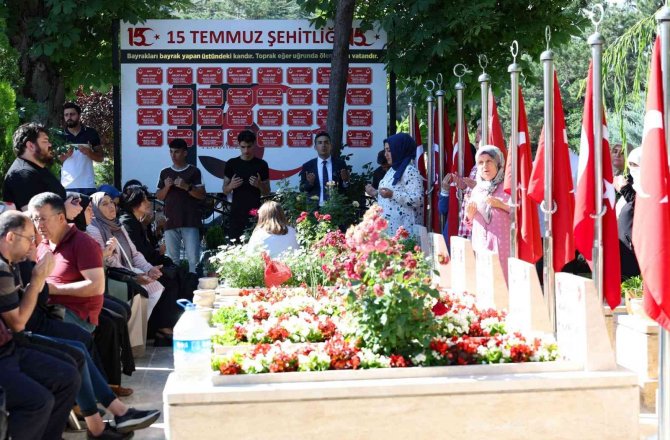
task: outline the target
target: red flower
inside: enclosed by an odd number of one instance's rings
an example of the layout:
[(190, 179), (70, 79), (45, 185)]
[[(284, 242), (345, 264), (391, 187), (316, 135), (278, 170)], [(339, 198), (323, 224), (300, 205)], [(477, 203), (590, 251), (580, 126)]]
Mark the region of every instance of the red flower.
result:
[(298, 361), (296, 353), (291, 355), (281, 352), (274, 356), (271, 363), (269, 367), (269, 371), (273, 373), (283, 372), (287, 372), (296, 371), (298, 367)]
[(272, 341), (282, 341), (286, 340), (289, 336), (289, 332), (285, 328), (278, 325), (268, 330), (267, 337)]
[(435, 316), (441, 316), (447, 313), (448, 310), (444, 303), (440, 301), (437, 301), (435, 305), (433, 306), (432, 310)]
[(300, 223), (306, 219), (308, 214), (308, 213), (304, 211), (302, 212), (301, 212), (300, 216), (296, 219), (296, 223)]
[(248, 214), (253, 217), (257, 217), (258, 215), (258, 209), (251, 209)]
[(219, 366), (219, 370), (222, 375), (233, 375), (240, 374), (242, 371), (241, 365), (239, 365), (234, 359), (229, 361), (223, 362)]
[(391, 355), (390, 358), (390, 364), (392, 368), (401, 368), (408, 367), (409, 362), (405, 360), (405, 358), (401, 355)]
[(326, 214), (322, 216), (320, 220), (325, 221), (330, 221), (332, 218), (330, 214)]

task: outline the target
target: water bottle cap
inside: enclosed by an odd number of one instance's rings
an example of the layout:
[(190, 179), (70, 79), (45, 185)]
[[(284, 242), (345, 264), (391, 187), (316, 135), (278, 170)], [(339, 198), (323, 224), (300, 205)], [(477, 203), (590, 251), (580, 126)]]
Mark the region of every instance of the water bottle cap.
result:
[(180, 299), (175, 302), (186, 311), (195, 310), (197, 305), (193, 303), (186, 299)]

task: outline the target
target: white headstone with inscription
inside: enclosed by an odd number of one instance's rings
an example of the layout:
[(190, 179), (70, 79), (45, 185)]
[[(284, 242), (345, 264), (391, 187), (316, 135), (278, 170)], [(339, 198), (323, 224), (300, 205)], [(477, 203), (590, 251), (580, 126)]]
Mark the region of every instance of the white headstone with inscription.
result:
[(487, 307), (492, 307), (501, 310), (508, 310), (508, 290), (497, 253), (484, 250), (476, 253), (476, 291), (478, 304)]
[(569, 360), (582, 363), (586, 371), (598, 371), (613, 370), (617, 368), (614, 354), (607, 331), (601, 305), (598, 300), (594, 284), (590, 279), (566, 273), (556, 273), (556, 302), (557, 340), (560, 353)]
[(546, 302), (543, 296), (535, 265), (516, 258), (508, 258), (509, 306), (507, 321), (510, 329), (518, 330), (526, 334), (541, 333), (553, 333)]
[(466, 292), (476, 293), (476, 288), (475, 257), (470, 240), (461, 237), (451, 236), (451, 287), (454, 292)]
[(432, 255), (433, 267), (437, 274), (433, 274), (434, 281), (440, 288), (447, 289), (451, 288), (451, 277), (450, 256), (443, 235), (436, 233), (431, 233), (432, 245), (433, 250)]
[(414, 225), (414, 234), (418, 241), (422, 251), (427, 258), (430, 258), (432, 255), (432, 244), (428, 234), (427, 227), (420, 225)]

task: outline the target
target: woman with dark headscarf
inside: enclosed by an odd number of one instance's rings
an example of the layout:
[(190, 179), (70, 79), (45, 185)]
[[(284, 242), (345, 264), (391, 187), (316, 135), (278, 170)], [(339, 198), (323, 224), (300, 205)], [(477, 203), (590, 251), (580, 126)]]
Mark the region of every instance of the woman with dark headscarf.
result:
[(476, 184), (467, 203), (464, 222), (472, 228), (472, 247), (475, 252), (486, 250), (497, 253), (502, 267), (505, 278), (507, 281), (507, 262), (510, 252), (510, 208), (508, 204), (509, 196), (504, 190), (505, 162), (503, 154), (496, 146), (486, 145), (479, 148), (475, 157), (475, 162), (477, 167)]
[(377, 197), (378, 204), (383, 208), (384, 216), (389, 224), (387, 230), (389, 234), (394, 234), (401, 225), (412, 235), (413, 234), (414, 224), (421, 224), (423, 209), (423, 190), (422, 179), (417, 168), (413, 165), (413, 160), (416, 154), (416, 144), (412, 137), (405, 133), (399, 133), (389, 137), (384, 142), (387, 162), (391, 164), (391, 167), (379, 184), (379, 189), (375, 190), (371, 185), (366, 185), (366, 193), (373, 197)]

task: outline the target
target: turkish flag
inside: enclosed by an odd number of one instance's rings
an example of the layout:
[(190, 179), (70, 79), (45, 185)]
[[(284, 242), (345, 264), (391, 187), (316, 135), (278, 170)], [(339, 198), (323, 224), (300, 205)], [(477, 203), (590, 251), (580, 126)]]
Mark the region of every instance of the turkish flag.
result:
[[(542, 246), (538, 216), (538, 204), (529, 197), (528, 190), (532, 167), (532, 155), (530, 143), (528, 126), (523, 96), (519, 86), (519, 100), (517, 166), (517, 191), (518, 195), (517, 220), (517, 230), (518, 258), (533, 264), (542, 256)], [(509, 159), (506, 163), (504, 190), (511, 195), (512, 164)]]
[[(601, 184), (603, 188), (603, 206), (605, 210), (602, 220), (603, 254), (603, 295), (612, 309), (619, 305), (621, 300), (621, 293), (620, 289), (621, 277), (617, 223), (615, 212), (615, 190), (613, 184), (613, 174), (604, 111), (602, 111), (602, 164), (601, 162), (603, 182), (595, 183), (595, 152), (593, 120), (593, 81), (593, 68), (592, 63), (589, 68), (583, 117), (575, 206), (574, 228), (575, 246), (584, 257), (593, 271), (593, 258), (592, 251), (595, 229), (595, 222), (592, 215), (596, 214), (595, 191), (595, 184)], [(602, 103), (597, 104), (602, 110)]]
[(488, 100), (488, 121), (489, 127), (487, 143), (495, 146), (499, 148), (503, 154), (506, 160), (507, 158), (507, 152), (503, 132), (498, 113), (496, 102), (493, 93), (489, 87)]
[[(552, 216), (553, 258), (553, 265), (556, 271), (560, 271), (569, 262), (574, 259), (575, 250), (573, 238), (574, 196), (566, 127), (559, 85), (556, 72), (554, 73), (554, 81), (553, 142), (553, 190), (552, 195), (553, 201), (556, 205), (556, 211)], [(538, 204), (542, 203), (544, 196), (544, 188), (545, 178), (544, 171), (545, 149), (545, 136), (543, 127), (528, 186), (528, 196)], [(548, 201), (547, 208), (552, 209), (553, 204)]]
[[(448, 220), (448, 233), (449, 237), (458, 235), (459, 227), (459, 202), (457, 196), (456, 184), (452, 183), (450, 189)], [(464, 151), (464, 164), (463, 173), (465, 177), (469, 177), (471, 171), (474, 166), (474, 159), (472, 153), (471, 146), (467, 130), (467, 124), (464, 118), (463, 124), (466, 128), (465, 132), (466, 138), (464, 142), (465, 146)], [(458, 175), (458, 166), (460, 150), (460, 142), (458, 136), (458, 126), (454, 131), (454, 135), (453, 152), (451, 162), (451, 172)]]
[(668, 196), (670, 192), (670, 175), (663, 122), (663, 114), (664, 108), (661, 63), (661, 42), (658, 36), (653, 49), (644, 123), (640, 169), (641, 181), (636, 186), (635, 214), (633, 224), (633, 243), (643, 279), (644, 297), (644, 307), (647, 314), (666, 330), (670, 330), (670, 249), (668, 245), (670, 238), (670, 207)]

